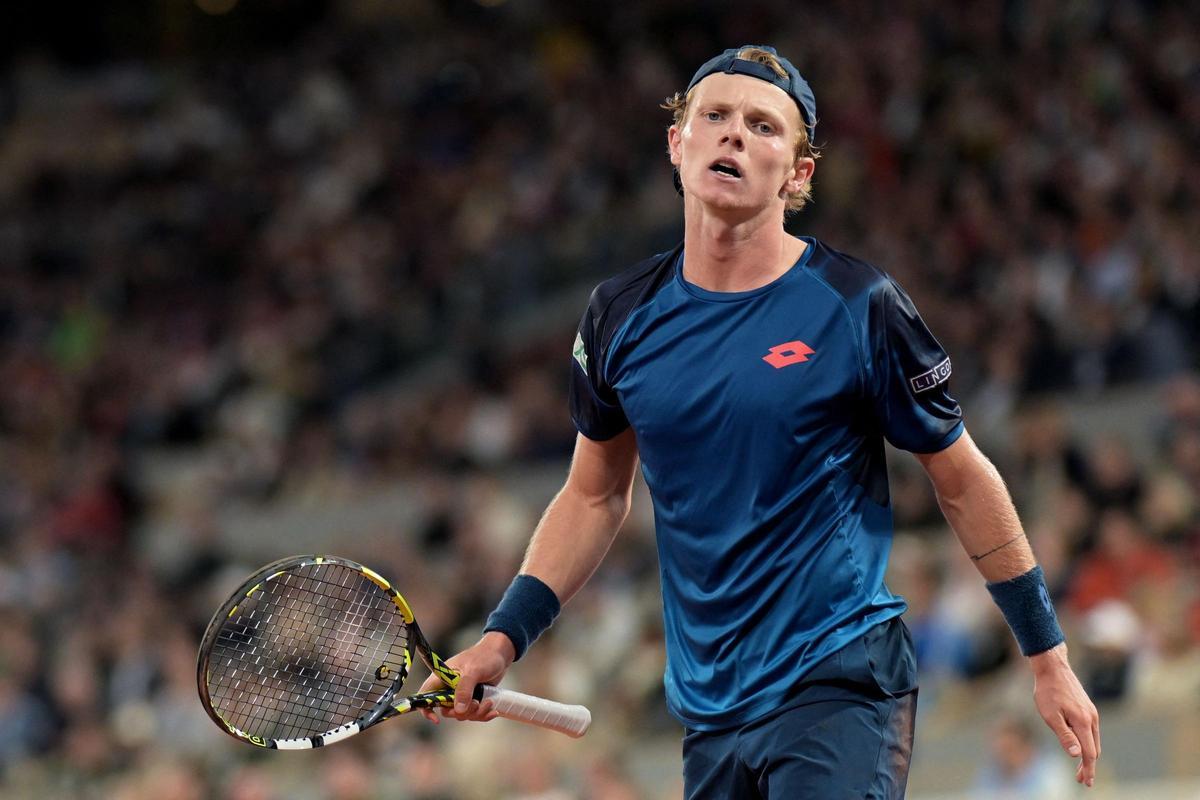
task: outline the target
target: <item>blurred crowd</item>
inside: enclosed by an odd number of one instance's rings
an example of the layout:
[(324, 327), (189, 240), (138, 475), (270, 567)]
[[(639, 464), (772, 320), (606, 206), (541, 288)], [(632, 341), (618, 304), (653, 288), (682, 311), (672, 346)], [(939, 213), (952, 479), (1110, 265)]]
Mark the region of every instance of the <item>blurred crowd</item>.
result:
[[(473, 636), (514, 570), (545, 498), (510, 489), (514, 474), (565, 465), (574, 437), (564, 401), (574, 313), (537, 316), (588, 285), (675, 241), (682, 225), (664, 149), (669, 115), (657, 105), (724, 46), (768, 41), (792, 58), (816, 90), (819, 120), (815, 202), (788, 225), (880, 265), (904, 284), (955, 362), (953, 387), (973, 431), (1004, 472), (1048, 576), (1088, 687), (1099, 703), (1146, 709), (1200, 709), (1200, 257), (1200, 21), (1182, 5), (1160, 2), (825, 3), (811, 14), (783, 1), (741, 5), (667, 0), (621, 4), (345, 0), (281, 48), (172, 47), (80, 67), (28, 46), (0, 74), (0, 746), (0, 787), (24, 796), (147, 798), (623, 798), (672, 796), (677, 730), (663, 712), (654, 536), (646, 514), (635, 514), (605, 566), (513, 676), (528, 687), (593, 704), (599, 723), (586, 748), (528, 733), (395, 722), (305, 760), (228, 743), (203, 715), (195, 695), (195, 646), (211, 611), (253, 564), (223, 534), (216, 509), (315, 507), (406, 484), (421, 498), (415, 520), (380, 531), (370, 552), (345, 552), (420, 587), (411, 599), (438, 642)], [(1013, 646), (969, 561), (951, 544), (923, 475), (900, 456), (892, 489), (898, 532), (891, 585), (907, 597), (923, 670), (923, 714), (934, 715), (966, 686), (1017, 672)], [(1124, 387), (1157, 387), (1122, 439), (1078, 430), (1063, 409)]]

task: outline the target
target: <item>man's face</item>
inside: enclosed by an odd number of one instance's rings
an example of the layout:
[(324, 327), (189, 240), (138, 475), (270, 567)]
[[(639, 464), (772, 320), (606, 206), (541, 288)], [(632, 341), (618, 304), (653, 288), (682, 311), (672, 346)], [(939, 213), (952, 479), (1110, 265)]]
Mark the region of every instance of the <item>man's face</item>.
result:
[(692, 195), (707, 207), (733, 213), (738, 216), (751, 216), (777, 203), (782, 214), (786, 194), (798, 191), (811, 173), (814, 165), (812, 159), (795, 159), (795, 141), (801, 125), (800, 111), (794, 101), (782, 89), (755, 77), (715, 73), (696, 84), (683, 126), (671, 126), (668, 135), (671, 163), (678, 168), (686, 194)]

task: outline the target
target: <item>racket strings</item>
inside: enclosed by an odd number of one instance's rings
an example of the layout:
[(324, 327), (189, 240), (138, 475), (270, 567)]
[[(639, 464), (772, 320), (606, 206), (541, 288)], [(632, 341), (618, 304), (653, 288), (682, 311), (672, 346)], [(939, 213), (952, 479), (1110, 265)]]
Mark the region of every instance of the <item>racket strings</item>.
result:
[(264, 582), (237, 607), (218, 632), (209, 663), (208, 688), (213, 707), (227, 723), (253, 736), (276, 739), (301, 738), (324, 733), (361, 717), (376, 704), (404, 666), (409, 630), (391, 597), (359, 571), (337, 563), (298, 566)]

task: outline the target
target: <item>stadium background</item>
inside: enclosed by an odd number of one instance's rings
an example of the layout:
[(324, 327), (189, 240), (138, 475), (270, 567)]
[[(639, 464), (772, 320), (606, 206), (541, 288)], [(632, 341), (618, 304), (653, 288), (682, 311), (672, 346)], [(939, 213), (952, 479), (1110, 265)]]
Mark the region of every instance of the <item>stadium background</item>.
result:
[[(7, 17), (0, 39), (0, 789), (9, 797), (270, 798), (665, 798), (678, 796), (678, 726), (663, 712), (658, 594), (649, 504), (643, 495), (601, 571), (511, 676), (512, 686), (592, 705), (598, 722), (580, 743), (501, 722), (482, 727), (397, 721), (329, 750), (298, 755), (260, 752), (227, 739), (203, 716), (193, 688), (197, 636), (221, 597), (257, 564), (291, 552), (329, 551), (364, 561), (395, 577), (444, 651), (470, 641), (515, 568), (535, 519), (564, 476), (573, 436), (564, 401), (573, 328), (593, 283), (680, 236), (680, 204), (671, 187), (659, 103), (719, 48), (765, 40), (791, 56), (815, 88), (820, 116), (816, 202), (789, 225), (885, 266), (905, 285), (955, 361), (954, 388), (973, 432), (1004, 473), (1053, 588), (1081, 676), (1104, 713), (1104, 753), (1093, 798), (1200, 797), (1200, 256), (1200, 26), (1194, 2), (787, 3), (362, 0), (124, 0), (105, 4), (24, 7)], [(921, 719), (910, 797), (993, 797), (1000, 763), (1028, 763), (1044, 789), (1008, 795), (1060, 797), (1065, 762), (1040, 724), (1028, 749), (1018, 733), (1032, 709), (1029, 680), (977, 576), (950, 536), (914, 459), (891, 452), (897, 533), (890, 584), (907, 597), (923, 669)]]

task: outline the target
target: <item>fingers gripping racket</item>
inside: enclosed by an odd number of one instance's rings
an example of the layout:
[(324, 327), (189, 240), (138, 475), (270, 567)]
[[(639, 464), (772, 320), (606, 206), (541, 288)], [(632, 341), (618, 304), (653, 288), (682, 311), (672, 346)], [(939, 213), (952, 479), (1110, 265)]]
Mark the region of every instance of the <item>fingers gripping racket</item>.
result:
[[(257, 746), (278, 749), (309, 749), (339, 741), (389, 718), (418, 709), (452, 705), (459, 674), (432, 651), (404, 598), (381, 575), (351, 560), (328, 556), (296, 556), (269, 564), (250, 577), (217, 611), (204, 634), (198, 657), (198, 695), (210, 717), (228, 734)], [(591, 713), (584, 706), (568, 705), (482, 684), (475, 691), (476, 700), (491, 699), (500, 716), (580, 737), (590, 725)], [(414, 651), (450, 689), (397, 698), (411, 667)]]

